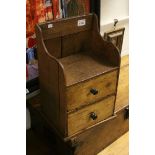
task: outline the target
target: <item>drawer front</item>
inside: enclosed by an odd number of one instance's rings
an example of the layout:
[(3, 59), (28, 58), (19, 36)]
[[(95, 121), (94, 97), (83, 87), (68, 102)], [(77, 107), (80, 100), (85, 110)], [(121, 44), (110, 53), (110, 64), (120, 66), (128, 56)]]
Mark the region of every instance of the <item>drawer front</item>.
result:
[(79, 131), (97, 123), (113, 115), (114, 109), (114, 103), (115, 97), (114, 95), (105, 99), (90, 105), (83, 108), (82, 109), (68, 115), (68, 134), (69, 136)]
[(72, 86), (67, 88), (66, 93), (67, 110), (70, 111), (80, 107), (87, 104), (92, 103), (103, 98), (104, 97), (113, 93), (116, 91), (116, 87), (118, 70), (116, 70), (114, 71), (109, 73), (103, 74), (94, 78), (93, 78), (88, 81), (79, 83), (79, 84)]

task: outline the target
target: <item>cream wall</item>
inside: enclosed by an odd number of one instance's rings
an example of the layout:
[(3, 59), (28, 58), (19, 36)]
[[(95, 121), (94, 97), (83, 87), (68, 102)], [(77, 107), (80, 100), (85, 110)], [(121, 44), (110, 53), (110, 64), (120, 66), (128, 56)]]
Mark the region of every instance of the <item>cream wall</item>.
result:
[(122, 56), (128, 54), (129, 52), (129, 41), (128, 43), (129, 37), (129, 0), (101, 0), (101, 20), (100, 18), (101, 34), (103, 35), (105, 31), (108, 31), (113, 29), (113, 23), (114, 19), (118, 19), (118, 21), (117, 28), (121, 27), (125, 27), (125, 31), (123, 43), (122, 52)]

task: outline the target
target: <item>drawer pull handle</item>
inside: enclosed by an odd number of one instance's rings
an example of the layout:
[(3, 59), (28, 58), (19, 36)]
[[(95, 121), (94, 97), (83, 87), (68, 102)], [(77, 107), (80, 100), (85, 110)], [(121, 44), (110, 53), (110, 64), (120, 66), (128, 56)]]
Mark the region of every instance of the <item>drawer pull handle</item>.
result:
[(96, 120), (97, 118), (97, 117), (96, 113), (92, 112), (90, 114), (90, 118), (93, 118), (91, 119)]
[(124, 118), (127, 119), (129, 119), (129, 108), (128, 106), (125, 110), (125, 114)]
[(94, 88), (93, 88), (89, 91), (94, 95), (98, 94), (98, 90), (97, 90)]

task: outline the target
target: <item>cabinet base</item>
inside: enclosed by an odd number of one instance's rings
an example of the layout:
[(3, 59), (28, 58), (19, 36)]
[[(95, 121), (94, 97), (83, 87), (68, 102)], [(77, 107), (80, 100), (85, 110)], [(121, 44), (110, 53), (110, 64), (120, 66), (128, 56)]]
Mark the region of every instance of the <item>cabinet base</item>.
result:
[(100, 124), (88, 130), (73, 137), (72, 137), (66, 141), (65, 141), (58, 136), (51, 128), (46, 127), (46, 128), (51, 136), (52, 137), (55, 139), (55, 145), (57, 149), (58, 155), (95, 155), (101, 151), (106, 147), (117, 139), (129, 130), (129, 120), (127, 116), (127, 107), (124, 108), (116, 113), (117, 117), (106, 122)]

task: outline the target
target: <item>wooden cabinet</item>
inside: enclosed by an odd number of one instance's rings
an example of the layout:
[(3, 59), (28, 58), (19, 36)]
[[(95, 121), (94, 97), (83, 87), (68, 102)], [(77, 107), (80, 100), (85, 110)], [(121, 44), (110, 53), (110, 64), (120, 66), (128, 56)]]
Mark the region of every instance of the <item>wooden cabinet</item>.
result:
[[(104, 107), (104, 104), (112, 105), (112, 101), (113, 95), (100, 100), (88, 105), (83, 106), (76, 111), (70, 111), (68, 114), (68, 120), (73, 121), (68, 129), (72, 130), (72, 125), (78, 125), (78, 131), (72, 131), (77, 133), (69, 137), (62, 137), (58, 131), (49, 120), (45, 116), (42, 112), (40, 108), (40, 95), (37, 96), (29, 101), (31, 106), (31, 111), (33, 108), (32, 126), (33, 124), (39, 133), (35, 134), (38, 135), (36, 144), (38, 142), (38, 138), (42, 137), (47, 138), (50, 143), (48, 146), (49, 150), (57, 148), (56, 155), (95, 155), (106, 147), (118, 138), (123, 134), (129, 130), (129, 99), (128, 86), (129, 82), (128, 77), (128, 70), (129, 66), (128, 61), (128, 56), (123, 56), (121, 62), (121, 67), (119, 77), (118, 89), (117, 94), (114, 113), (113, 117), (109, 117), (103, 121), (107, 109), (103, 110), (105, 108), (107, 108), (107, 106)], [(40, 125), (43, 125), (44, 133), (40, 132)], [(44, 154), (40, 150), (39, 148), (40, 154)], [(36, 147), (37, 152), (39, 147)], [(51, 140), (53, 144), (51, 147)], [(109, 111), (112, 108), (108, 108)], [(53, 151), (52, 154), (56, 154)], [(43, 136), (42, 134), (46, 134)], [(39, 127), (39, 132), (38, 130)], [(40, 145), (43, 146), (45, 145)]]
[(64, 139), (65, 138), (75, 135), (80, 132), (84, 132), (85, 129), (91, 127), (97, 123), (104, 121), (114, 116), (114, 109), (117, 91), (117, 87), (120, 65), (120, 54), (116, 47), (111, 43), (103, 40), (103, 39), (99, 32), (97, 18), (95, 14), (86, 15), (72, 18), (46, 22), (47, 23), (38, 24), (36, 27), (37, 44), (39, 65), (39, 72), (41, 96), (42, 111), (46, 118)]

